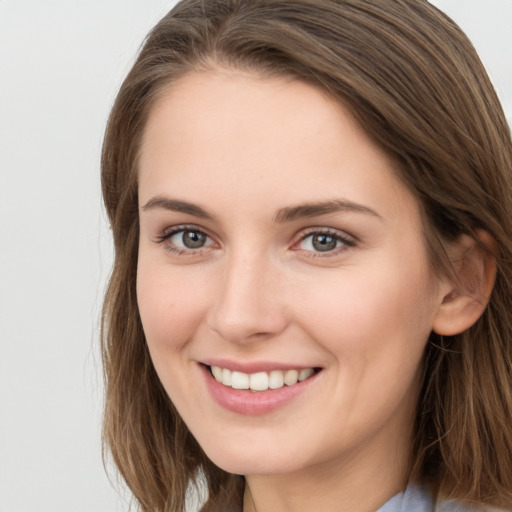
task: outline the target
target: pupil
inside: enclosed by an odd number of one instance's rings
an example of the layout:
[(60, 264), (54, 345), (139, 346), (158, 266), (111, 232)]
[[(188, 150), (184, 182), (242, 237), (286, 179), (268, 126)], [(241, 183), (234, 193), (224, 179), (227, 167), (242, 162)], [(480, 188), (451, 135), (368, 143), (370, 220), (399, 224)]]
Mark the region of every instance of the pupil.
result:
[(317, 235), (313, 237), (312, 244), (316, 251), (325, 252), (330, 251), (335, 249), (337, 244), (337, 240), (333, 237), (329, 235)]
[(188, 248), (194, 249), (195, 248), (200, 248), (204, 246), (205, 240), (205, 235), (201, 233), (195, 232), (185, 232), (183, 235), (183, 244)]

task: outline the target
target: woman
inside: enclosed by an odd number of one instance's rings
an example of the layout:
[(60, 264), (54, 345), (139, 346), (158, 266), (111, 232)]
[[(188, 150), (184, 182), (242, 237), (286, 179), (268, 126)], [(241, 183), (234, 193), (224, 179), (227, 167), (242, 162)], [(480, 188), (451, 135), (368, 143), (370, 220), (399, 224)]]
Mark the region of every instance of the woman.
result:
[(191, 483), (205, 484), (204, 511), (358, 511), (512, 509), (512, 144), (502, 109), (471, 44), (450, 19), (423, 0), (208, 0), (184, 0), (151, 31), (115, 102), (106, 132), (102, 164), (103, 193), (114, 236), (116, 260), (104, 306), (103, 350), (107, 393), (104, 429), (105, 444), (143, 511), (183, 511)]

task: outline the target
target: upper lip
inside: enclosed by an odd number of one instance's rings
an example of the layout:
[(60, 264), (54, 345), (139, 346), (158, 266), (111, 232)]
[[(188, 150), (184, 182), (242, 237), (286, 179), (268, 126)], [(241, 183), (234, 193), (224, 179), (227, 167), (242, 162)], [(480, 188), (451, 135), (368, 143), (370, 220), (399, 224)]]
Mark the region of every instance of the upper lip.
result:
[(317, 368), (319, 367), (314, 365), (296, 364), (291, 362), (261, 361), (245, 362), (219, 358), (201, 360), (200, 363), (209, 366), (216, 366), (234, 371), (242, 372), (249, 374), (261, 372), (269, 372), (275, 370), (287, 370), (294, 369), (298, 370), (310, 368)]

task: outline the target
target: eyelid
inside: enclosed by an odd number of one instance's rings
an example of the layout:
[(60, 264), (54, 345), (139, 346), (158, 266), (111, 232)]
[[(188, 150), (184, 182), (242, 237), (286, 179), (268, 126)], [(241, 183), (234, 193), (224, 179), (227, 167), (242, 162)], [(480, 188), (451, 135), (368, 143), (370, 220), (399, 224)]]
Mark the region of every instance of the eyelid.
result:
[(168, 227), (163, 230), (162, 234), (157, 236), (157, 238), (168, 238), (173, 235), (179, 232), (184, 231), (194, 231), (202, 233), (210, 237), (205, 229), (201, 227), (194, 224), (178, 224), (180, 225), (175, 225)]

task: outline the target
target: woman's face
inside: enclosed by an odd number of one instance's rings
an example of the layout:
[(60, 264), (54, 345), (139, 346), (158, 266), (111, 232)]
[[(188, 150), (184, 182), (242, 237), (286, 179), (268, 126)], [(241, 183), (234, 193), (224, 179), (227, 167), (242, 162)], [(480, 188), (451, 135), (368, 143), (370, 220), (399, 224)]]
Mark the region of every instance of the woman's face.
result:
[(299, 81), (218, 70), (186, 75), (156, 102), (149, 117), (140, 155), (140, 243), (137, 280), (138, 304), (151, 356), (164, 388), (207, 455), (224, 470), (241, 474), (279, 474), (330, 467), (372, 468), (379, 472), (407, 456), (417, 394), (420, 360), (442, 298), (444, 285), (432, 277), (427, 260), (418, 205), (410, 193), (395, 176), (389, 159), (365, 134), (347, 111), (316, 88)]

